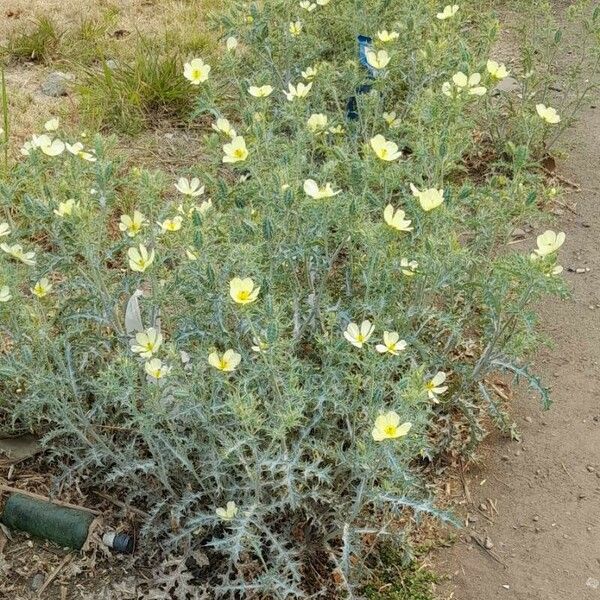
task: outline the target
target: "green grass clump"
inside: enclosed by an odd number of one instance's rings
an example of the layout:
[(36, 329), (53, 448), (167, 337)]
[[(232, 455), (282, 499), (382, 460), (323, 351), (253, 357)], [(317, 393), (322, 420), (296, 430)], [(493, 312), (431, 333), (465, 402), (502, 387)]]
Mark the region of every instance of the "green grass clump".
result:
[(125, 133), (133, 134), (153, 125), (160, 119), (182, 120), (190, 114), (194, 96), (189, 85), (180, 77), (183, 60), (179, 50), (166, 48), (151, 41), (140, 37), (136, 42), (137, 46), (134, 57), (125, 61), (118, 61), (112, 69), (105, 62), (99, 67), (95, 66), (87, 70), (79, 90), (82, 112), (90, 123), (101, 129), (110, 129)]
[(10, 60), (23, 61), (46, 62), (55, 56), (59, 47), (62, 35), (54, 23), (50, 18), (43, 16), (36, 19), (33, 23), (33, 27), (28, 24), (10, 35), (5, 45), (0, 48), (0, 57)]

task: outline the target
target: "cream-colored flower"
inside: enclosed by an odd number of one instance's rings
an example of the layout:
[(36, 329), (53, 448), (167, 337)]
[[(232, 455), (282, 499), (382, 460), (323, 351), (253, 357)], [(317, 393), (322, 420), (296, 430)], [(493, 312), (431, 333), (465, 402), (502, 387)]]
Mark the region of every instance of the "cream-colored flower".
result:
[(438, 20), (444, 20), (448, 19), (452, 17), (456, 14), (459, 9), (459, 5), (456, 4), (452, 5), (446, 5), (442, 12), (438, 12), (436, 16)]
[(403, 257), (400, 262), (401, 272), (406, 276), (410, 277), (414, 276), (417, 272), (418, 268), (418, 262), (414, 260), (409, 260)]
[(394, 41), (399, 38), (399, 33), (395, 31), (382, 30), (377, 32), (377, 37), (381, 42), (386, 43)]
[(402, 152), (398, 150), (398, 145), (391, 141), (386, 140), (383, 135), (379, 134), (370, 139), (370, 144), (374, 152), (379, 159), (386, 161), (393, 161), (398, 159), (402, 156)]
[(319, 187), (316, 181), (312, 179), (307, 179), (304, 183), (303, 189), (307, 195), (315, 199), (329, 198), (341, 193), (341, 190), (334, 191), (331, 183), (326, 183), (324, 187)]
[(269, 96), (273, 91), (273, 87), (269, 85), (264, 85), (259, 87), (257, 86), (251, 86), (248, 88), (248, 92), (251, 96), (259, 98), (264, 98)]
[(238, 509), (234, 501), (228, 501), (225, 509), (220, 507), (215, 510), (216, 515), (222, 520), (227, 522), (233, 520), (237, 515)]
[(312, 87), (312, 81), (307, 84), (300, 82), (295, 86), (291, 83), (288, 84), (289, 91), (282, 90), (285, 95), (288, 101), (292, 101), (297, 98), (301, 99), (306, 97), (310, 91)]
[(501, 80), (505, 78), (509, 75), (509, 72), (504, 64), (501, 64), (496, 61), (492, 60), (488, 60), (486, 67), (488, 72), (494, 79)]
[(11, 295), (9, 287), (6, 285), (2, 286), (0, 286), (0, 302), (7, 302), (12, 299), (12, 295)]
[(236, 37), (232, 36), (231, 36), (226, 39), (226, 40), (225, 44), (228, 51), (232, 51), (236, 49), (238, 46), (238, 41)]
[(37, 282), (30, 290), (36, 297), (41, 298), (45, 297), (52, 289), (53, 285), (49, 281), (48, 279), (44, 277)]
[(354, 346), (360, 348), (369, 340), (374, 331), (374, 325), (368, 320), (364, 320), (360, 326), (356, 323), (352, 322), (348, 324), (347, 328), (344, 332), (344, 337)]
[(190, 180), (186, 178), (180, 177), (175, 185), (176, 189), (182, 194), (192, 197), (196, 197), (201, 195), (205, 192), (205, 187), (200, 185), (200, 181), (199, 178), (195, 177)]
[(562, 246), (566, 238), (566, 236), (564, 232), (557, 233), (551, 230), (548, 230), (538, 236), (537, 237), (537, 247), (533, 252), (539, 257), (544, 257), (554, 253)]
[(213, 207), (212, 199), (208, 199), (208, 200), (203, 201), (196, 209), (199, 214), (203, 216)]
[(172, 218), (168, 218), (161, 222), (157, 222), (163, 233), (164, 232), (175, 232), (180, 230), (182, 226), (183, 218), (179, 215)]
[(77, 202), (73, 199), (69, 199), (59, 203), (58, 208), (53, 210), (53, 213), (58, 216), (61, 217), (71, 216), (75, 210), (79, 208), (79, 202)]
[(230, 296), (237, 304), (248, 304), (254, 302), (258, 297), (260, 290), (260, 286), (255, 286), (254, 281), (250, 278), (238, 278), (236, 277), (230, 281)]
[(131, 238), (135, 237), (148, 222), (143, 214), (137, 210), (135, 210), (132, 216), (125, 214), (121, 215), (119, 225), (118, 223), (119, 230), (126, 233)]
[(188, 260), (193, 262), (198, 260), (199, 257), (197, 252), (194, 249), (188, 248), (185, 249), (186, 256)]
[(55, 117), (47, 121), (44, 125), (44, 129), (49, 132), (53, 132), (59, 129), (59, 118)]
[(208, 363), (213, 367), (224, 372), (233, 372), (239, 364), (241, 360), (241, 355), (230, 348), (222, 356), (215, 352), (211, 353), (208, 358)]
[(435, 402), (439, 402), (437, 396), (443, 394), (448, 388), (448, 386), (441, 385), (446, 381), (446, 372), (438, 371), (431, 380), (426, 381), (425, 386), (429, 399)]
[(302, 31), (303, 27), (302, 22), (298, 20), (297, 21), (288, 23), (290, 24), (288, 28), (291, 35), (295, 37), (300, 35)]
[(383, 112), (382, 116), (389, 128), (396, 128), (400, 125), (401, 121), (397, 116), (395, 110), (390, 112)]
[(315, 134), (323, 133), (327, 129), (328, 119), (326, 115), (319, 113), (312, 113), (307, 122), (307, 129), (311, 132)]
[(153, 263), (155, 256), (154, 250), (148, 251), (146, 247), (141, 243), (138, 248), (133, 247), (128, 249), (127, 253), (129, 260), (129, 265), (132, 270), (138, 272), (144, 272)]
[(218, 132), (226, 135), (233, 139), (236, 135), (235, 129), (231, 125), (227, 118), (217, 118), (216, 122), (211, 125), (212, 129)]
[(11, 231), (9, 224), (7, 222), (4, 222), (0, 223), (0, 237), (3, 237), (8, 235), (12, 232)]
[(555, 124), (560, 123), (561, 119), (556, 110), (541, 103), (536, 105), (536, 109), (537, 113), (546, 123), (551, 124)]
[(408, 346), (406, 341), (401, 339), (397, 332), (392, 332), (384, 331), (383, 336), (383, 344), (376, 344), (376, 351), (383, 354), (386, 353), (396, 356)]
[(32, 147), (39, 149), (45, 154), (52, 157), (57, 156), (63, 153), (65, 149), (65, 145), (63, 141), (57, 138), (53, 139), (49, 136), (45, 134), (40, 135), (32, 135)]
[(369, 65), (378, 70), (382, 70), (388, 65), (390, 61), (390, 57), (387, 51), (383, 50), (375, 51), (367, 48), (365, 55), (366, 55), (366, 59)]
[(302, 77), (306, 80), (308, 81), (312, 81), (315, 77), (317, 75), (318, 69), (316, 66), (309, 66), (306, 70), (302, 71), (301, 72)]
[(150, 358), (157, 353), (163, 341), (163, 336), (156, 328), (152, 327), (138, 333), (135, 336), (135, 341), (132, 342), (131, 347), (132, 352), (139, 354), (143, 358)]
[(258, 337), (254, 336), (252, 342), (253, 340), (253, 346), (252, 344), (251, 348), (254, 352), (261, 353), (268, 349), (268, 345), (267, 342)]
[(387, 413), (380, 415), (376, 418), (372, 434), (373, 440), (379, 442), (388, 439), (396, 439), (407, 435), (412, 427), (411, 422), (406, 422), (401, 425), (399, 416), (394, 410)]
[(309, 11), (310, 12), (314, 11), (317, 7), (318, 6), (314, 3), (310, 2), (310, 0), (302, 0), (299, 2), (299, 6), (305, 10)]
[(429, 188), (422, 191), (418, 190), (411, 182), (410, 186), (413, 196), (418, 198), (422, 209), (427, 212), (432, 210), (441, 205), (444, 201), (444, 189)]
[(387, 225), (398, 231), (405, 232), (409, 232), (413, 230), (411, 226), (411, 220), (405, 218), (406, 216), (404, 211), (400, 209), (394, 210), (394, 207), (389, 203), (384, 210), (384, 219)]
[(337, 135), (341, 135), (345, 133), (345, 128), (340, 124), (338, 124), (338, 125), (330, 127), (328, 131), (332, 134)]
[(93, 153), (85, 151), (82, 143), (78, 142), (74, 144), (65, 143), (66, 149), (72, 154), (80, 158), (89, 162), (96, 162), (97, 160)]
[(165, 378), (173, 368), (165, 364), (159, 359), (154, 358), (144, 364), (146, 374), (153, 379), (158, 380)]
[(10, 244), (2, 243), (4, 244), (0, 244), (0, 249), (1, 249), (15, 259), (20, 261), (29, 266), (35, 265), (35, 252), (32, 251), (28, 252), (24, 252), (22, 246), (19, 244), (8, 245)]
[(485, 94), (487, 90), (486, 87), (479, 85), (481, 81), (481, 73), (473, 73), (469, 76), (468, 76), (462, 72), (456, 72), (452, 78), (453, 88), (450, 82), (445, 82), (442, 87), (442, 92), (448, 96), (453, 96), (453, 91), (458, 94), (465, 92), (470, 95), (475, 95), (480, 96)]
[(184, 63), (184, 77), (189, 80), (192, 85), (198, 85), (207, 80), (211, 69), (211, 65), (205, 64), (203, 60), (199, 58), (195, 58), (188, 63)]
[(223, 149), (224, 155), (222, 159), (222, 163), (232, 163), (244, 161), (248, 158), (248, 151), (246, 146), (245, 139), (241, 136), (235, 136), (230, 143), (223, 145)]

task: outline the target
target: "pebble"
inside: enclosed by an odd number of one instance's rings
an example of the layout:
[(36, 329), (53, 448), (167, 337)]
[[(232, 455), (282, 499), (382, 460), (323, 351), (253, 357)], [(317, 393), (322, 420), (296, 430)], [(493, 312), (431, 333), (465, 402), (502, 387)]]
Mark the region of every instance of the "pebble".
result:
[(72, 79), (71, 75), (58, 71), (56, 71), (49, 74), (45, 81), (42, 83), (41, 88), (42, 93), (51, 97), (59, 97), (67, 95), (67, 84)]
[(494, 545), (490, 537), (486, 537), (485, 540), (484, 544), (485, 548), (490, 549), (491, 549), (495, 546)]
[(527, 416), (526, 418), (525, 416), (525, 421), (529, 423), (532, 423), (533, 419), (529, 416)]
[(30, 585), (31, 590), (35, 592), (39, 590), (42, 586), (44, 584), (45, 578), (45, 574), (40, 572), (34, 574), (31, 580)]
[(586, 470), (591, 473), (596, 472), (596, 470), (594, 466), (592, 465), (587, 465)]

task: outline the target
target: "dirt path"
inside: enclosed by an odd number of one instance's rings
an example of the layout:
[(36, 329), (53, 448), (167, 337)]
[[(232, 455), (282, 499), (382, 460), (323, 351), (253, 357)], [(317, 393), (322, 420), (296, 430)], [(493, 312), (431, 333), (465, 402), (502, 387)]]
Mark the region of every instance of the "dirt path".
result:
[[(476, 515), (457, 543), (439, 557), (437, 569), (452, 576), (439, 597), (457, 600), (575, 600), (600, 599), (600, 211), (600, 110), (588, 104), (579, 121), (566, 136), (567, 158), (558, 162), (558, 173), (582, 186), (582, 193), (570, 195), (567, 200), (576, 202), (576, 214), (566, 211), (554, 228), (566, 231), (567, 239), (560, 255), (573, 296), (565, 302), (549, 301), (541, 306), (542, 329), (554, 342), (555, 348), (541, 351), (536, 358), (535, 369), (552, 388), (553, 408), (544, 414), (538, 409), (538, 400), (522, 394), (514, 405), (514, 416), (522, 433), (522, 442), (492, 439), (483, 450), (487, 456), (482, 469), (472, 469), (466, 476), (473, 504), (469, 512)], [(484, 542), (488, 538), (489, 551), (474, 542), (470, 532)], [(577, 274), (569, 270), (589, 267), (589, 273)], [(532, 247), (533, 238), (522, 247)], [(494, 503), (497, 513), (491, 508), (489, 498)]]

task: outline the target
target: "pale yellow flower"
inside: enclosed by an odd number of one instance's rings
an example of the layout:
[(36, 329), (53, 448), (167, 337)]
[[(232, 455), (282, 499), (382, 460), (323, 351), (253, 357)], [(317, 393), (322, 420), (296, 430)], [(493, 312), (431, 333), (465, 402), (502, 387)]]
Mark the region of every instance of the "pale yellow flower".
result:
[(340, 124), (338, 124), (338, 125), (330, 127), (328, 131), (333, 134), (336, 135), (340, 135), (345, 133), (345, 131), (344, 127)]
[(301, 34), (302, 30), (303, 27), (302, 22), (297, 20), (297, 21), (289, 23), (289, 31), (292, 36), (298, 36)]
[(213, 205), (211, 199), (202, 202), (196, 209), (199, 214), (203, 216), (211, 209)]
[(282, 90), (285, 95), (288, 101), (292, 101), (297, 98), (301, 99), (306, 97), (312, 87), (312, 81), (307, 84), (300, 82), (295, 86), (291, 83), (288, 84), (289, 91)]
[(47, 121), (44, 125), (44, 129), (49, 132), (53, 132), (59, 129), (59, 120), (56, 116)]
[(211, 65), (205, 64), (203, 60), (199, 58), (195, 58), (188, 63), (184, 63), (184, 77), (189, 80), (192, 85), (198, 85), (207, 80), (211, 69)]
[(12, 295), (11, 295), (9, 287), (6, 285), (2, 286), (0, 286), (0, 302), (7, 302), (12, 299)]
[(172, 218), (168, 218), (161, 222), (157, 222), (163, 232), (175, 232), (180, 230), (182, 226), (183, 218), (179, 215)]
[(509, 72), (504, 64), (501, 64), (493, 60), (488, 60), (486, 67), (489, 74), (494, 78), (498, 80), (501, 80), (505, 78), (509, 75)]
[(316, 3), (312, 3), (308, 0), (302, 0), (299, 2), (299, 6), (305, 10), (309, 11), (310, 12), (314, 11), (317, 7)]
[(448, 386), (441, 385), (446, 381), (446, 372), (438, 371), (431, 380), (426, 381), (425, 386), (429, 399), (435, 401), (433, 402), (438, 402), (437, 396), (445, 392), (448, 388)]
[(309, 66), (305, 71), (301, 71), (301, 75), (305, 80), (310, 81), (317, 75), (317, 67)]
[(316, 182), (312, 179), (307, 179), (304, 183), (303, 189), (307, 195), (315, 199), (329, 198), (341, 193), (341, 190), (334, 191), (331, 183), (326, 183), (325, 186), (320, 188)]
[(0, 223), (0, 237), (3, 237), (8, 235), (12, 232), (11, 231), (9, 224), (7, 222), (4, 222)]
[(407, 435), (413, 425), (409, 422), (406, 422), (401, 425), (399, 415), (393, 411), (380, 415), (376, 418), (372, 434), (373, 440), (379, 442), (388, 439), (396, 439)]
[(172, 367), (165, 365), (160, 359), (154, 358), (144, 364), (145, 371), (148, 376), (156, 380), (162, 379), (168, 375), (172, 369)]
[(153, 263), (155, 256), (154, 250), (148, 251), (146, 247), (141, 243), (138, 248), (133, 247), (128, 249), (127, 253), (129, 260), (129, 265), (132, 270), (138, 272), (145, 272), (148, 267)]
[(389, 128), (395, 128), (399, 126), (401, 122), (397, 115), (395, 111), (390, 112), (383, 112), (382, 116)]
[(560, 123), (561, 119), (556, 110), (541, 103), (536, 105), (536, 109), (537, 113), (543, 120), (549, 124), (555, 124)]
[(75, 210), (79, 208), (79, 202), (77, 202), (73, 199), (69, 199), (59, 203), (58, 208), (53, 210), (53, 213), (58, 216), (61, 217), (71, 216)]
[(135, 237), (147, 223), (145, 216), (137, 210), (134, 210), (133, 217), (126, 214), (121, 215), (119, 225), (118, 223), (119, 230), (126, 233), (131, 238)]
[(326, 115), (319, 113), (312, 113), (307, 122), (307, 129), (311, 132), (315, 134), (324, 132), (327, 129), (328, 119)]
[(193, 261), (197, 261), (199, 257), (196, 251), (186, 247), (185, 252), (188, 259), (188, 260)]
[(241, 355), (230, 348), (221, 356), (216, 352), (211, 353), (208, 358), (208, 361), (211, 366), (223, 372), (233, 372), (239, 364), (241, 360)]
[(258, 297), (260, 286), (256, 286), (251, 278), (238, 278), (236, 277), (230, 281), (230, 296), (237, 304), (248, 304), (254, 302)]
[[(473, 73), (469, 76), (468, 76), (462, 72), (458, 72), (453, 75), (452, 80), (454, 87), (454, 91), (459, 94), (465, 92), (471, 95), (475, 95), (480, 96), (485, 94), (487, 90), (486, 87), (479, 85), (481, 81), (481, 73)], [(445, 82), (442, 87), (442, 92), (448, 96), (452, 96), (453, 90), (452, 86), (449, 82)]]
[(33, 294), (39, 298), (45, 297), (51, 290), (53, 286), (52, 285), (47, 278), (42, 278), (30, 290)]
[(399, 38), (399, 33), (395, 31), (382, 30), (377, 32), (377, 37), (381, 42), (386, 43), (394, 41)]
[(38, 136), (33, 134), (32, 139), (32, 147), (39, 149), (45, 154), (52, 157), (57, 156), (63, 153), (65, 149), (65, 145), (64, 142), (57, 138), (53, 140), (49, 135), (43, 134)]
[(405, 218), (406, 216), (404, 211), (400, 209), (394, 210), (394, 207), (389, 203), (384, 210), (384, 219), (387, 225), (398, 231), (405, 232), (409, 232), (413, 230), (411, 226), (411, 220)]
[(255, 336), (252, 341), (253, 341), (253, 346), (252, 344), (251, 348), (254, 352), (261, 353), (265, 351), (268, 347), (268, 345), (266, 342)]
[(93, 153), (88, 152), (84, 150), (84, 146), (79, 141), (74, 144), (65, 143), (66, 149), (72, 154), (80, 158), (89, 162), (96, 162), (97, 160)]
[(459, 5), (456, 4), (452, 5), (446, 5), (442, 12), (438, 12), (436, 16), (438, 20), (444, 20), (448, 19), (452, 17), (456, 14), (459, 9)]
[(35, 265), (35, 252), (32, 251), (28, 252), (24, 252), (22, 246), (19, 244), (8, 245), (10, 244), (2, 243), (0, 247), (5, 253), (29, 266)]
[(231, 138), (235, 138), (236, 134), (235, 130), (231, 125), (229, 121), (225, 118), (217, 118), (216, 122), (211, 125), (212, 129), (220, 133), (227, 135)]
[(403, 257), (400, 262), (401, 272), (406, 276), (410, 277), (414, 276), (417, 272), (418, 266), (418, 262), (414, 260), (409, 260)]
[(150, 358), (157, 353), (163, 341), (163, 336), (156, 328), (152, 327), (138, 333), (135, 336), (135, 340), (131, 345), (131, 351), (138, 354), (143, 358)]
[(176, 189), (182, 194), (192, 197), (196, 197), (202, 195), (205, 190), (204, 186), (201, 186), (199, 178), (195, 177), (190, 180), (184, 177), (180, 177), (175, 185)]
[(384, 69), (390, 61), (390, 57), (387, 51), (383, 50), (375, 51), (367, 49), (365, 55), (366, 53), (366, 58), (369, 65), (378, 70)]
[(383, 354), (386, 353), (396, 356), (398, 353), (406, 348), (407, 344), (406, 340), (401, 340), (399, 334), (396, 332), (392, 332), (384, 331), (383, 336), (383, 344), (376, 344), (376, 351)]
[(238, 39), (233, 36), (229, 36), (226, 40), (225, 44), (228, 51), (231, 51), (235, 50), (238, 46)]
[(360, 348), (369, 340), (374, 331), (374, 325), (369, 320), (365, 320), (359, 325), (353, 322), (349, 323), (346, 330), (344, 332), (344, 337), (354, 346)]
[(548, 230), (541, 234), (537, 238), (537, 247), (533, 252), (539, 257), (544, 257), (554, 253), (562, 246), (566, 238), (566, 236), (564, 232), (557, 233), (551, 230)]
[(259, 87), (257, 86), (251, 86), (248, 88), (248, 92), (251, 96), (259, 98), (263, 98), (269, 96), (273, 91), (273, 87), (269, 85), (264, 85)]
[(317, 5), (323, 6), (327, 6), (325, 5), (329, 4), (330, 0), (316, 0)]
[(245, 161), (248, 156), (248, 151), (246, 146), (245, 139), (241, 136), (235, 136), (230, 143), (223, 145), (223, 149), (224, 155), (222, 159), (222, 163), (233, 163), (243, 161)]
[(396, 160), (402, 156), (402, 152), (398, 150), (398, 145), (391, 141), (386, 140), (383, 135), (379, 134), (370, 139), (370, 144), (377, 157), (385, 161), (392, 161)]
[(414, 197), (418, 198), (422, 209), (427, 212), (432, 210), (441, 205), (444, 201), (444, 189), (429, 188), (422, 191), (418, 190), (411, 182), (410, 187)]
[(237, 515), (238, 509), (234, 501), (228, 501), (225, 509), (220, 507), (215, 510), (216, 515), (222, 520), (227, 522), (233, 520)]

